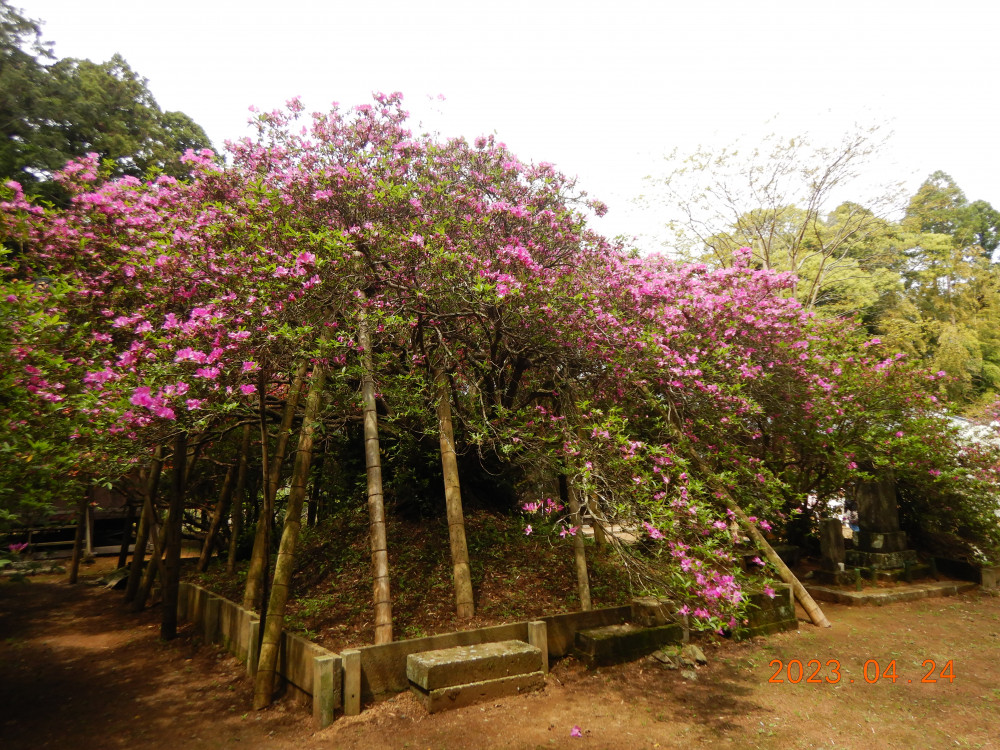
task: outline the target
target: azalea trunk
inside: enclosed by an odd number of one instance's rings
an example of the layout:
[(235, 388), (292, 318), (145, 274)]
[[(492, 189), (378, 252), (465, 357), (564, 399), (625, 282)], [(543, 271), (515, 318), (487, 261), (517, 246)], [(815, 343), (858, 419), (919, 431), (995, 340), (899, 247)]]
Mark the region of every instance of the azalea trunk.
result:
[(135, 525), (136, 506), (133, 498), (130, 498), (126, 508), (126, 514), (124, 522), (122, 542), (119, 552), (116, 568), (121, 569), (125, 567), (127, 561), (129, 549), (132, 539), (133, 526)]
[(173, 466), (169, 510), (165, 526), (167, 530), (162, 582), (163, 594), (161, 628), (161, 639), (170, 640), (176, 636), (177, 624), (177, 608), (179, 593), (183, 514), (186, 472), (187, 446), (187, 434), (181, 431), (174, 440)]
[(294, 563), (294, 552), (301, 526), (302, 508), (306, 493), (314, 439), (320, 413), (327, 368), (321, 364), (315, 365), (296, 453), (283, 531), (279, 546), (273, 581), (264, 624), (254, 689), (253, 705), (256, 710), (270, 705), (273, 696), (281, 636)]
[(78, 502), (77, 511), (77, 522), (69, 576), (68, 580), (69, 584), (77, 584), (80, 563), (83, 552), (85, 533), (85, 528), (88, 522), (88, 515), (87, 511), (91, 495), (91, 489), (88, 487), (86, 491), (82, 494)]
[(164, 524), (157, 529), (158, 524), (155, 515), (152, 521), (150, 532), (150, 539), (153, 545), (153, 555), (143, 571), (141, 582), (136, 595), (132, 603), (132, 612), (140, 612), (145, 606), (146, 602), (149, 598), (151, 590), (157, 575), (163, 580), (163, 552), (166, 543), (168, 526)]
[(607, 531), (605, 527), (606, 520), (600, 512), (597, 504), (588, 497), (585, 500), (585, 504), (593, 520), (594, 538), (597, 547), (602, 548), (607, 545)]
[(140, 516), (130, 568), (124, 598), (125, 603), (133, 601), (139, 588), (141, 579), (146, 547), (149, 539), (150, 519), (145, 500)]
[(260, 601), (262, 610), (265, 597), (264, 592), (270, 555), (270, 532), (273, 519), (275, 501), (283, 462), (304, 376), (308, 365), (302, 361), (290, 386), (279, 430), (277, 446), (273, 457), (268, 462), (266, 419), (264, 407), (265, 398), (263, 377), (259, 386), (259, 394), (261, 409), (261, 449), (263, 472), (263, 502), (258, 521), (243, 599), (243, 608), (255, 609)]
[(143, 507), (137, 532), (134, 550), (125, 595), (125, 603), (134, 601), (139, 589), (142, 578), (143, 563), (151, 529), (155, 532), (155, 502), (162, 469), (162, 447), (157, 446), (154, 451), (147, 476), (144, 490)]
[(440, 446), (445, 489), (445, 495), (453, 571), (457, 615), (459, 619), (471, 619), (474, 615), (474, 604), (459, 477), (454, 441), (449, 382), (443, 370), (437, 369), (434, 374), (438, 392), (437, 413), (440, 431)]
[(324, 440), (321, 444), (319, 453), (316, 457), (315, 464), (313, 471), (312, 485), (307, 513), (307, 525), (311, 527), (315, 526), (319, 517), (321, 494), (321, 484), (325, 458), (326, 444)]
[(573, 539), (574, 559), (577, 578), (578, 592), (582, 611), (588, 611), (592, 609), (585, 545), (582, 529), (582, 521), (581, 506), (575, 489), (564, 474), (558, 476), (560, 497), (562, 501), (570, 509), (570, 522), (574, 527)]
[(251, 436), (251, 424), (245, 424), (243, 432), (239, 465), (231, 512), (231, 534), (225, 572), (230, 576), (234, 575), (239, 537), (242, 531), (244, 497), (245, 498)]
[(375, 611), (375, 645), (392, 642), (392, 612), (387, 549), (387, 542), (379, 443), (371, 341), (366, 314), (362, 311), (359, 324), (359, 342), (362, 348), (362, 385), (365, 457), (366, 463), (368, 504), (370, 521), (371, 556), (373, 576), (373, 596)]
[(236, 470), (236, 465), (230, 465), (227, 470), (220, 495), (204, 540), (203, 546), (197, 566), (198, 572), (203, 572), (207, 570), (213, 548), (224, 518), (226, 517), (232, 495)]

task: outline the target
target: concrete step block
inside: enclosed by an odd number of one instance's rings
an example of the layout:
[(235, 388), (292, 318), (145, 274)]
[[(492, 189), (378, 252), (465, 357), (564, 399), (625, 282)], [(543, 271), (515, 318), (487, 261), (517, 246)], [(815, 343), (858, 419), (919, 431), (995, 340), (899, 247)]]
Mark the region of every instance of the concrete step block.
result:
[(411, 684), (417, 686), (426, 692), (457, 686), (482, 683), (512, 676), (543, 671), (542, 653), (539, 648), (518, 640), (506, 641), (463, 646), (411, 654), (407, 656), (407, 676)]
[(666, 645), (680, 643), (683, 638), (683, 628), (679, 623), (646, 628), (627, 623), (599, 628), (577, 631), (575, 655), (591, 668), (616, 664), (634, 660), (645, 656)]
[(467, 706), (475, 703), (518, 694), (540, 689), (545, 685), (545, 676), (540, 670), (526, 674), (519, 674), (454, 686), (425, 690), (411, 682), (411, 692), (429, 713)]

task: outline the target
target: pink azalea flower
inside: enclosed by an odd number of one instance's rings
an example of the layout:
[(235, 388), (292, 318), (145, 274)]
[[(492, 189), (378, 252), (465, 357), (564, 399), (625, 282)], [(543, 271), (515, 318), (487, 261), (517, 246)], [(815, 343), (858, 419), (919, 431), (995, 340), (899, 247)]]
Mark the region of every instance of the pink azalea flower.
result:
[(582, 738), (583, 734), (579, 726), (575, 725), (571, 730), (570, 735), (572, 737), (578, 738)]
[(776, 594), (773, 588), (769, 586), (764, 586), (763, 593), (771, 599), (775, 598)]
[(530, 535), (533, 533), (533, 529), (531, 525), (530, 524), (525, 527), (524, 532), (525, 535)]
[(257, 389), (255, 385), (249, 384), (245, 384), (240, 386), (240, 390), (243, 395), (251, 395), (255, 393)]
[(643, 522), (643, 526), (644, 526), (651, 539), (656, 540), (663, 539), (664, 535), (658, 528), (648, 523)]

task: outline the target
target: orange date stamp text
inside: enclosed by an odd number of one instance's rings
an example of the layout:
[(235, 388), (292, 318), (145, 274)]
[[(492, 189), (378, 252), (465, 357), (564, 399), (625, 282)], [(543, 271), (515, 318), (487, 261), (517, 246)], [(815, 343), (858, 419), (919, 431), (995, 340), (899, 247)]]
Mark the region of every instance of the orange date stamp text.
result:
[[(787, 660), (772, 659), (769, 666), (775, 670), (767, 682), (778, 684), (790, 683), (795, 684), (803, 682), (813, 684), (836, 684), (846, 681), (853, 683), (855, 679), (846, 679), (842, 677), (840, 660), (830, 659), (824, 663), (816, 659), (809, 660), (804, 663), (798, 659)], [(883, 665), (873, 658), (864, 662), (862, 673), (865, 683), (874, 684), (884, 680), (894, 684), (899, 680), (908, 683), (915, 682), (914, 678), (906, 678), (898, 673), (895, 659), (891, 660)], [(916, 682), (923, 683), (953, 682), (955, 678), (953, 660), (948, 660), (939, 671), (936, 660), (926, 659), (922, 665), (924, 671), (923, 676)]]

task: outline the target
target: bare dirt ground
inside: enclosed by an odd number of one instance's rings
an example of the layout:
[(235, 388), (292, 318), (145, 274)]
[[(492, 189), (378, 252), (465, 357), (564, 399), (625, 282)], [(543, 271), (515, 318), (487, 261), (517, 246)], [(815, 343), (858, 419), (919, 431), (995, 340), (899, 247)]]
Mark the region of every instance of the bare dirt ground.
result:
[[(799, 630), (743, 643), (702, 641), (709, 662), (691, 682), (649, 660), (589, 673), (570, 658), (555, 664), (544, 691), (429, 716), (406, 693), (368, 708), (359, 717), (340, 717), (329, 729), (315, 732), (306, 709), (284, 701), (263, 712), (249, 711), (251, 691), (241, 665), (215, 649), (200, 645), (187, 629), (170, 644), (158, 641), (158, 608), (138, 616), (126, 613), (118, 593), (90, 585), (67, 586), (63, 576), (44, 576), (27, 583), (0, 582), (0, 749), (57, 748), (261, 748), (664, 748), (704, 746), (742, 748), (929, 748), (962, 747), (1000, 748), (1000, 597), (986, 593), (869, 608), (824, 607), (835, 627), (821, 630), (803, 622)], [(894, 660), (896, 678), (866, 682), (864, 666), (868, 660), (868, 680), (886, 671)], [(955, 678), (940, 675), (950, 661)], [(770, 682), (779, 666), (782, 683)], [(582, 737), (570, 736), (577, 725)]]

